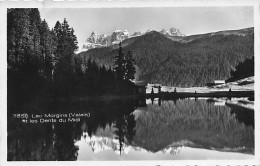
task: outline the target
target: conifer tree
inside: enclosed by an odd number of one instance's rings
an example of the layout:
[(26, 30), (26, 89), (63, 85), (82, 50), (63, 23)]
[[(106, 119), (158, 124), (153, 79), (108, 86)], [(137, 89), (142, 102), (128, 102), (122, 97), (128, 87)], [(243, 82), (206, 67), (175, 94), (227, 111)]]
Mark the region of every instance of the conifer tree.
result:
[(63, 22), (61, 25), (59, 21), (57, 22), (54, 28), (54, 32), (56, 36), (57, 48), (56, 52), (55, 53), (55, 58), (57, 62), (57, 67), (60, 67), (62, 71), (63, 70), (67, 70), (67, 72), (72, 72), (72, 65), (75, 52), (78, 47), (77, 46), (77, 39), (75, 35), (74, 34), (74, 30), (70, 28), (68, 23), (65, 18)]
[(55, 46), (52, 39), (52, 35), (47, 23), (44, 18), (44, 20), (41, 23), (40, 29), (40, 33), (41, 41), (40, 39), (41, 49), (41, 57), (43, 60), (42, 69), (44, 74), (43, 74), (46, 79), (51, 80), (52, 78), (53, 62), (52, 57), (52, 53), (55, 48), (54, 48)]
[(128, 51), (126, 58), (125, 71), (126, 69), (125, 78), (127, 80), (131, 80), (129, 79), (133, 80), (135, 77), (135, 72), (136, 72), (135, 68), (134, 64), (135, 66), (135, 60), (131, 51)]
[(40, 35), (40, 31), (41, 21), (39, 10), (36, 8), (32, 8), (34, 9), (27, 9), (25, 10), (29, 10), (29, 17), (30, 27), (29, 32), (32, 43), (30, 47), (31, 51), (30, 58), (29, 66), (27, 67), (30, 67), (31, 75), (34, 75), (35, 79), (37, 77), (43, 76), (43, 68), (42, 68), (44, 61), (41, 55)]
[(73, 63), (76, 61), (73, 61), (77, 47), (77, 39), (75, 35), (74, 36), (74, 32), (70, 27), (66, 19), (64, 19), (63, 23), (57, 22), (54, 28), (54, 32), (56, 36), (56, 38), (57, 48), (54, 56), (55, 56), (56, 63), (55, 64), (54, 77), (56, 84), (57, 87), (59, 87), (61, 93), (66, 94), (72, 93), (71, 92), (71, 85), (72, 87), (75, 79)]
[(62, 51), (61, 42), (62, 44), (62, 32), (61, 25), (59, 21), (57, 21), (54, 27), (53, 32), (54, 35), (53, 38), (56, 44), (57, 49), (56, 49), (54, 53), (55, 65), (61, 57)]
[(115, 58), (115, 67), (114, 69), (116, 73), (117, 78), (123, 80), (125, 75), (125, 70), (124, 57), (125, 59), (121, 44), (121, 41), (119, 44), (118, 54)]

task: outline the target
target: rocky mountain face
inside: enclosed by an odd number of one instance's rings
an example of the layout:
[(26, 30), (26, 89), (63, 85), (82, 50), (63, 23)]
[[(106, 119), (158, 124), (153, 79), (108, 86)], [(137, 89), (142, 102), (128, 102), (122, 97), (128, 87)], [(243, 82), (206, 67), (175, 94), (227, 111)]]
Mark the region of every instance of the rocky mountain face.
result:
[(177, 29), (173, 27), (168, 30), (162, 29), (160, 32), (160, 33), (171, 36), (186, 36), (180, 32), (179, 29)]
[(100, 34), (95, 31), (94, 30), (91, 34), (91, 36), (87, 38), (87, 39), (83, 46), (83, 49), (85, 49), (98, 48), (103, 46), (107, 46), (108, 44), (107, 35), (105, 34)]
[[(116, 30), (110, 35), (97, 33), (96, 31), (93, 31), (90, 36), (91, 37), (88, 37), (86, 41), (83, 45), (83, 51), (85, 51), (89, 49), (96, 48), (104, 47), (112, 45), (117, 44), (121, 41), (123, 41), (129, 38), (140, 36), (148, 33), (152, 31), (150, 30), (145, 31), (147, 32), (140, 32), (140, 31), (132, 33), (131, 36), (127, 30)], [(160, 33), (166, 35), (170, 37), (173, 36), (185, 36), (177, 29), (173, 27), (168, 30), (163, 29), (163, 30), (160, 31)]]
[(129, 32), (127, 30), (121, 31), (123, 30), (117, 30), (113, 32), (111, 36), (111, 44), (117, 44), (121, 41), (125, 40), (125, 39), (129, 38)]

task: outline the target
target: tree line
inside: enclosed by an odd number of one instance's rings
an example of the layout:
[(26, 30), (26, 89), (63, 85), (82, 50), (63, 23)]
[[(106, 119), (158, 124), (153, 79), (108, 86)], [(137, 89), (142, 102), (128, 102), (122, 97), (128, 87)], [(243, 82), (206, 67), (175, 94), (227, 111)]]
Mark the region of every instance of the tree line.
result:
[[(7, 61), (8, 97), (31, 97), (36, 95), (42, 95), (48, 97), (65, 97), (82, 95), (86, 96), (91, 95), (101, 95), (106, 93), (125, 94), (133, 93), (134, 84), (128, 79), (134, 79), (134, 61), (131, 51), (127, 57), (122, 54), (122, 46), (119, 47), (118, 56), (123, 55), (123, 66), (124, 77), (118, 76), (121, 72), (119, 68), (111, 68), (103, 66), (98, 66), (96, 62), (92, 59), (79, 59), (74, 52), (78, 49), (77, 42), (77, 38), (72, 27), (65, 18), (62, 22), (57, 21), (54, 28), (50, 29), (46, 20), (42, 20), (38, 9), (30, 8), (13, 9), (7, 10)], [(115, 62), (115, 66), (120, 66), (118, 59)]]

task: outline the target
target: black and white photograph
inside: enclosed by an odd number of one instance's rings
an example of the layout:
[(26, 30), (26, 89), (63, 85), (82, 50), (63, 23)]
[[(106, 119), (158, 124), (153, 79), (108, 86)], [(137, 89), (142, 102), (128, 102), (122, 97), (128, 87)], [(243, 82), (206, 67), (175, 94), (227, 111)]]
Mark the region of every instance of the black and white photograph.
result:
[(175, 161), (208, 160), (231, 161), (235, 160), (256, 161), (256, 131), (259, 118), (255, 118), (256, 104), (255, 86), (256, 50), (256, 17), (257, 11), (254, 5), (229, 5), (151, 6), (79, 7), (63, 7), (60, 1), (61, 6), (13, 7), (6, 7), (6, 60), (6, 115), (1, 114), (6, 118), (6, 139), (6, 163), (14, 163), (14, 161), (104, 161), (162, 161)]

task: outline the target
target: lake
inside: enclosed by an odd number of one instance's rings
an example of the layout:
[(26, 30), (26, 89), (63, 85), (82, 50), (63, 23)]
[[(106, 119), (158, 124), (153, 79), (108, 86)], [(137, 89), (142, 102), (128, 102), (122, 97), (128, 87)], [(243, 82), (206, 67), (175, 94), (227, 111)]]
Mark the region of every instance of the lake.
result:
[(224, 100), (218, 101), (211, 99), (180, 99), (173, 101), (164, 101), (157, 99), (126, 99), (102, 100), (92, 99), (94, 100), (76, 101), (54, 101), (46, 103), (42, 102), (17, 105), (8, 105), (8, 161), (26, 161), (45, 160), (49, 161), (58, 160), (64, 161), (79, 160), (83, 161), (100, 160), (174, 160), (235, 159), (253, 159), (255, 150), (254, 146), (254, 110), (246, 108), (233, 104)]

